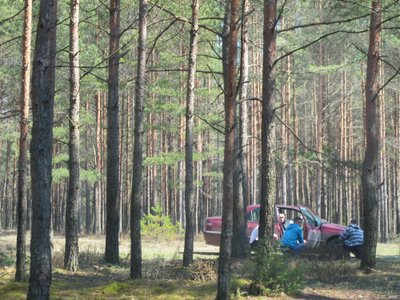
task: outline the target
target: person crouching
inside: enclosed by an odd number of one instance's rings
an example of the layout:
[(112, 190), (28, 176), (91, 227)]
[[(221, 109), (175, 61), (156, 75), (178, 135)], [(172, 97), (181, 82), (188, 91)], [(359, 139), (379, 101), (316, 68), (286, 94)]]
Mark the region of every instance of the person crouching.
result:
[(342, 233), (340, 236), (340, 239), (343, 240), (343, 244), (345, 251), (348, 251), (354, 254), (356, 258), (360, 259), (362, 254), (362, 250), (364, 237), (363, 230), (358, 226), (357, 222), (354, 218), (348, 226)]

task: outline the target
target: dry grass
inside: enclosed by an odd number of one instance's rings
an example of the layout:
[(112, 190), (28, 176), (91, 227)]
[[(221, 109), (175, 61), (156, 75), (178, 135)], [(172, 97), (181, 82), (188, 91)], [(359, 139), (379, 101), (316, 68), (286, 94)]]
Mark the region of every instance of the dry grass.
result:
[[(143, 280), (129, 280), (130, 240), (123, 236), (120, 247), (121, 261), (120, 266), (113, 266), (103, 263), (104, 237), (80, 236), (80, 271), (73, 273), (62, 270), (63, 260), (64, 238), (56, 235), (53, 240), (53, 264), (52, 299), (192, 299), (215, 299), (217, 272), (217, 259), (218, 248), (205, 245), (200, 237), (195, 242), (195, 265), (191, 268), (182, 267), (183, 239), (171, 241), (159, 242), (143, 239)], [(377, 268), (370, 274), (364, 274), (359, 269), (359, 261), (354, 259), (347, 261), (321, 261), (304, 259), (301, 263), (304, 267), (306, 287), (302, 294), (295, 299), (397, 299), (400, 294), (400, 248), (398, 243), (384, 245), (378, 244)], [(27, 283), (13, 283), (15, 247), (16, 236), (12, 233), (0, 235), (0, 299), (25, 299)], [(253, 260), (233, 261), (232, 290), (236, 292), (236, 299), (266, 299), (249, 296), (246, 291), (252, 279), (254, 267)], [(273, 299), (294, 299), (283, 294)]]

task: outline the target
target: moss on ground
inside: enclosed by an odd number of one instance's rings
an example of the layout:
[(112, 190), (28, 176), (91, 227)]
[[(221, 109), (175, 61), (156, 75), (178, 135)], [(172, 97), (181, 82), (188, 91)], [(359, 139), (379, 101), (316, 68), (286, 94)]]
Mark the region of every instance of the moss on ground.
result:
[[(129, 247), (129, 241), (121, 240), (122, 254), (120, 266), (111, 266), (103, 262), (104, 242), (101, 237), (84, 237), (80, 239), (81, 259), (80, 271), (72, 273), (62, 269), (63, 245), (65, 241), (63, 237), (54, 237), (53, 278), (51, 289), (51, 299), (83, 299), (87, 300), (110, 299), (160, 300), (205, 299), (215, 299), (217, 285), (216, 264), (216, 248), (207, 246), (201, 241), (195, 242), (195, 251), (201, 254), (195, 254), (195, 265), (191, 268), (182, 267), (182, 254), (183, 242), (179, 241), (157, 244), (145, 241), (143, 245), (144, 254), (143, 265), (143, 279), (137, 280), (129, 280), (129, 259), (127, 255)], [(378, 248), (377, 268), (370, 274), (365, 274), (359, 270), (359, 261), (355, 259), (347, 261), (336, 261), (330, 262), (314, 260), (307, 261), (303, 271), (306, 281), (306, 287), (300, 297), (296, 299), (323, 299), (328, 297), (332, 299), (370, 299), (393, 298), (400, 294), (400, 266), (399, 243), (383, 245), (379, 243)], [(9, 263), (15, 256), (13, 245), (15, 241), (15, 236), (0, 237), (3, 262), (0, 266), (0, 299), (26, 299), (26, 293), (29, 283), (14, 283), (14, 267)], [(234, 295), (234, 299), (264, 299), (248, 295), (248, 288), (253, 278), (254, 270), (254, 263), (253, 259), (233, 261), (232, 266), (233, 270), (231, 282), (231, 289)], [(295, 299), (285, 295), (279, 295), (274, 299)]]

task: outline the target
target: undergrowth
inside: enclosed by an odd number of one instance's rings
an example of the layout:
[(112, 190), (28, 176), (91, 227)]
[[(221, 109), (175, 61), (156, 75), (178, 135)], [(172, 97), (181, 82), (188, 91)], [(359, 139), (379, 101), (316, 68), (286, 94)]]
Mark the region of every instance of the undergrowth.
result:
[(323, 283), (333, 284), (341, 282), (347, 281), (354, 277), (355, 272), (356, 272), (354, 264), (352, 264), (350, 260), (333, 260), (329, 261), (308, 260), (304, 267), (303, 272), (306, 279), (310, 281), (317, 281)]
[(180, 223), (176, 221), (176, 224), (173, 224), (169, 216), (163, 214), (161, 206), (157, 205), (156, 207), (151, 207), (152, 213), (146, 215), (142, 218), (141, 223), (141, 227), (143, 236), (149, 239), (153, 239), (157, 241), (174, 240), (183, 236), (184, 231)]
[(260, 242), (256, 252), (255, 262), (256, 266), (253, 280), (249, 288), (249, 293), (255, 295), (263, 295), (265, 296), (278, 294), (283, 292), (290, 295), (295, 295), (300, 293), (304, 288), (303, 265), (301, 260), (292, 258), (279, 252), (273, 247), (268, 249)]
[(11, 266), (15, 264), (15, 255), (11, 245), (1, 245), (0, 248), (0, 267), (6, 267)]

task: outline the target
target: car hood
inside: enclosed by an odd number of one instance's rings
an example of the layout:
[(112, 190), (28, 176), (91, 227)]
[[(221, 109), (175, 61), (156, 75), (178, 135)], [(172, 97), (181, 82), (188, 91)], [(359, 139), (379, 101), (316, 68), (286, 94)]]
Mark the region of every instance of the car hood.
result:
[(208, 221), (218, 221), (222, 220), (222, 217), (221, 216), (218, 216), (214, 217), (209, 217), (205, 219)]
[(334, 233), (334, 232), (338, 234), (342, 233), (346, 228), (346, 226), (338, 225), (340, 224), (327, 223), (323, 223), (321, 226), (321, 230), (324, 232), (330, 232)]

